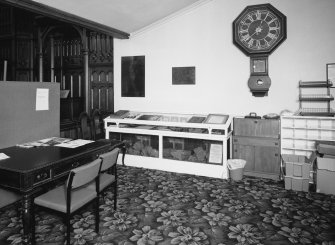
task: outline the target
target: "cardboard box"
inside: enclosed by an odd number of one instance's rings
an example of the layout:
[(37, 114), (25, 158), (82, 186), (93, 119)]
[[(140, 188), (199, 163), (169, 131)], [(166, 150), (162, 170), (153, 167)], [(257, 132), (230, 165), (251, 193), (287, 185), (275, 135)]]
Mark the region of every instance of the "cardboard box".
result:
[(335, 195), (335, 159), (333, 158), (324, 158), (318, 157), (317, 160), (317, 165), (316, 186), (316, 192), (324, 193), (327, 194), (331, 194)]
[(310, 160), (306, 156), (287, 154), (282, 154), (282, 158), (284, 163), (285, 168), (286, 176), (295, 177), (301, 177), (307, 180), (310, 176), (310, 171), (312, 167), (312, 163), (311, 165)]
[(335, 171), (335, 158), (329, 158), (321, 157), (317, 157), (317, 169), (329, 170), (330, 171)]
[(333, 141), (316, 141), (316, 147), (317, 151), (321, 154), (324, 154), (335, 155), (335, 142)]
[(308, 192), (309, 190), (309, 181), (308, 177), (307, 179), (299, 177), (297, 177), (285, 176), (285, 189), (297, 191), (303, 191)]

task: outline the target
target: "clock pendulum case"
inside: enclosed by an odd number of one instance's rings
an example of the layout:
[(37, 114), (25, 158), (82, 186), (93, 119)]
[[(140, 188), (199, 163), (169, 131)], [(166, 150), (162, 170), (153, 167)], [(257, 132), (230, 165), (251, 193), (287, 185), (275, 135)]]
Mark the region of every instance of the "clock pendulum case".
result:
[(271, 84), (271, 80), (268, 74), (268, 56), (285, 40), (287, 35), (286, 24), (286, 16), (270, 4), (261, 4), (255, 5), (247, 6), (233, 22), (233, 43), (245, 54), (250, 57), (250, 77), (248, 81), (248, 85), (253, 95), (259, 97), (268, 95), (268, 91)]

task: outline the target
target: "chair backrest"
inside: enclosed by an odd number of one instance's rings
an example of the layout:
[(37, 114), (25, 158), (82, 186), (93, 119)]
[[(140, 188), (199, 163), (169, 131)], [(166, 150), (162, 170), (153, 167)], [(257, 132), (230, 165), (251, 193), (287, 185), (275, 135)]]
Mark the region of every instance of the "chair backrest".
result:
[(105, 171), (110, 168), (117, 163), (117, 161), (119, 153), (119, 148), (114, 148), (113, 150), (106, 153), (100, 155), (99, 158), (103, 159), (102, 160), (101, 172)]
[(96, 108), (93, 112), (91, 117), (92, 121), (92, 126), (93, 136), (94, 140), (105, 138), (104, 133), (104, 126), (102, 117), (100, 111), (97, 109)]
[(74, 189), (80, 187), (92, 181), (99, 175), (102, 161), (100, 158), (98, 158), (91, 162), (71, 170), (67, 181), (67, 185), (66, 185), (69, 190), (69, 188)]
[(84, 112), (82, 112), (79, 117), (80, 129), (80, 137), (81, 139), (85, 139), (89, 140), (92, 139), (91, 125), (91, 121), (89, 116), (88, 113)]

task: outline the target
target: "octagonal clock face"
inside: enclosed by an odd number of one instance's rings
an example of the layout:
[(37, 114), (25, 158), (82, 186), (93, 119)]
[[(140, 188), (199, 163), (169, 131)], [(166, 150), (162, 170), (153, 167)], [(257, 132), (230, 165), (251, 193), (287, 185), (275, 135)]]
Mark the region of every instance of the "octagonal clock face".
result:
[(248, 55), (257, 54), (269, 54), (280, 44), (286, 39), (286, 17), (280, 12), (271, 5), (269, 4), (258, 5), (248, 6), (238, 17), (233, 24), (234, 40), (234, 44), (239, 47), (242, 51)]

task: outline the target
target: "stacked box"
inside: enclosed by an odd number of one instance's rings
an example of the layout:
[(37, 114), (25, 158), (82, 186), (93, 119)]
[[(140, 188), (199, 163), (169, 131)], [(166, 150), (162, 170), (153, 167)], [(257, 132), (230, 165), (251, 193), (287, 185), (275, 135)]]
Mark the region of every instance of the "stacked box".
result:
[(304, 179), (300, 177), (293, 177), (285, 176), (285, 189), (299, 191), (303, 191), (308, 192), (309, 190), (309, 179)]
[(334, 194), (335, 196), (335, 158), (334, 158), (317, 157), (317, 172), (316, 179), (317, 177), (316, 184), (316, 191), (321, 193), (330, 194)]
[(282, 154), (282, 157), (285, 169), (285, 189), (288, 189), (298, 191), (303, 191), (308, 192), (309, 190), (309, 186), (310, 172), (312, 168), (312, 165), (309, 159), (305, 156), (289, 154)]

